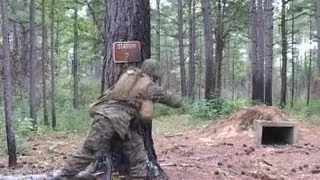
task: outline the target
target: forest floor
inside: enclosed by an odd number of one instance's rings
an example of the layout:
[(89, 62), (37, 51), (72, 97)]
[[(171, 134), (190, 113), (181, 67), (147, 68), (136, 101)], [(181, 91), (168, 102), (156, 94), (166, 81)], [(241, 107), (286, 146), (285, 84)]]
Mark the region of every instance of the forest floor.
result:
[[(320, 126), (304, 124), (299, 124), (299, 142), (295, 145), (289, 145), (257, 146), (254, 141), (253, 132), (250, 124), (245, 124), (243, 120), (249, 116), (253, 118), (272, 120), (277, 121), (278, 117), (288, 122), (292, 120), (277, 110), (261, 110), (251, 109), (251, 110), (239, 112), (228, 118), (210, 122), (197, 123), (197, 127), (189, 122), (186, 116), (170, 116), (157, 119), (154, 123), (154, 140), (159, 162), (172, 180), (199, 180), (222, 179), (286, 179), (290, 180), (299, 179), (305, 179), (312, 180), (320, 179)], [(19, 166), (14, 169), (7, 169), (7, 157), (4, 155), (0, 155), (0, 174), (37, 174), (51, 171), (59, 167), (65, 159), (78, 150), (81, 146), (85, 137), (80, 135), (72, 135), (57, 132), (29, 139), (29, 145), (26, 153), (20, 153), (18, 158)]]

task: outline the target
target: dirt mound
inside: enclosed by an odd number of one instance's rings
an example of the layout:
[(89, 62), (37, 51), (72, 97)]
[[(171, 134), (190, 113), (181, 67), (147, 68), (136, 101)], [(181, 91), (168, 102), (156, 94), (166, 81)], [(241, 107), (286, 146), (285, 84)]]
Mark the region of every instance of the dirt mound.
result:
[(312, 90), (311, 94), (312, 98), (315, 98), (320, 99), (320, 77), (314, 77), (312, 83)]
[(221, 138), (225, 138), (237, 136), (242, 135), (252, 135), (253, 123), (254, 120), (280, 121), (288, 121), (290, 120), (286, 113), (279, 109), (275, 107), (265, 106), (253, 106), (255, 107), (250, 107), (237, 112), (226, 119), (219, 120), (210, 125), (205, 128), (203, 132), (205, 137)]

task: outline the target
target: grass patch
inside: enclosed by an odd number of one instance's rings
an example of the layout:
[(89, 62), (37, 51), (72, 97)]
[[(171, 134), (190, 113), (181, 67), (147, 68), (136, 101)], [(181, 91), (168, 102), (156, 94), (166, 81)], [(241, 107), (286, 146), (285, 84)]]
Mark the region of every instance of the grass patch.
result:
[(171, 115), (169, 116), (162, 116), (154, 119), (152, 129), (153, 127), (153, 133), (157, 134), (162, 133), (176, 133), (183, 132), (188, 130), (201, 128), (210, 123), (210, 121), (196, 121), (198, 122), (191, 121), (189, 120), (190, 116), (189, 118), (190, 115)]
[(311, 100), (308, 107), (306, 101), (303, 101), (295, 102), (293, 108), (288, 107), (286, 108), (286, 112), (297, 119), (303, 122), (315, 124), (320, 124), (320, 100)]

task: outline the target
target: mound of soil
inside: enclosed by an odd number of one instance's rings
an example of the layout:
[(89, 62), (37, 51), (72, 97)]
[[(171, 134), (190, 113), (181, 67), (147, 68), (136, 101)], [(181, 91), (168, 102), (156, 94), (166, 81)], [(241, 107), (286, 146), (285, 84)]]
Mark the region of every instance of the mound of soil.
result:
[(320, 77), (314, 77), (312, 83), (312, 90), (311, 94), (312, 98), (320, 99)]
[(203, 133), (205, 137), (216, 138), (225, 138), (237, 136), (242, 135), (247, 135), (252, 136), (253, 124), (254, 120), (280, 121), (288, 121), (290, 120), (287, 114), (281, 110), (275, 107), (265, 106), (253, 106), (255, 107), (250, 107), (237, 112), (226, 119), (219, 120), (211, 124), (204, 129)]

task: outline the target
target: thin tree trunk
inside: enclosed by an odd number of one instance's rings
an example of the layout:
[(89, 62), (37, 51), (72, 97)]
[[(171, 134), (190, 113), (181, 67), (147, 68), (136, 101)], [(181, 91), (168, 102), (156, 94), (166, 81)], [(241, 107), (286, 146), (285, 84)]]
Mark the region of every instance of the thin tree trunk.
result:
[(225, 41), (224, 40), (223, 34), (224, 29), (223, 25), (224, 27), (223, 21), (222, 23), (223, 17), (222, 0), (218, 0), (218, 15), (217, 19), (215, 35), (216, 39), (216, 61), (217, 69), (216, 67), (217, 72), (216, 89), (215, 88), (216, 93), (216, 97), (220, 97), (221, 93), (221, 76), (222, 62), (224, 45)]
[(281, 13), (281, 30), (282, 48), (282, 59), (281, 78), (281, 94), (280, 107), (283, 108), (286, 106), (286, 102), (287, 84), (287, 39), (286, 34), (287, 36), (286, 23), (286, 12), (285, 8), (286, 2), (285, 0), (282, 0)]
[[(13, 29), (14, 43), (14, 49), (18, 56), (19, 52), (19, 37), (17, 27), (17, 23), (15, 22), (13, 22)], [(16, 59), (18, 59), (17, 57)]]
[[(308, 81), (307, 88), (307, 106), (309, 106), (310, 98), (311, 81), (312, 73), (311, 71), (312, 67), (311, 68), (312, 62), (312, 50), (310, 47), (309, 58), (308, 72), (308, 76), (307, 83)], [(309, 18), (310, 28), (309, 26), (310, 30), (310, 46), (311, 48), (312, 38), (313, 33), (312, 30), (312, 20), (311, 11), (310, 14), (310, 20)]]
[(45, 125), (49, 125), (48, 117), (47, 102), (47, 97), (46, 79), (46, 73), (47, 55), (47, 32), (46, 19), (45, 4), (45, 0), (42, 0), (42, 75), (43, 93), (43, 109), (44, 123)]
[(188, 13), (189, 19), (188, 17), (189, 35), (189, 66), (188, 64), (189, 69), (188, 88), (188, 97), (192, 99), (196, 98), (195, 97), (195, 76), (196, 72), (195, 59), (195, 16), (194, 12), (195, 10), (194, 3), (195, 5), (194, 0), (189, 0), (188, 3)]
[(317, 53), (317, 62), (316, 60), (317, 64), (316, 62), (317, 71), (316, 71), (319, 77), (320, 75), (320, 1), (318, 0), (316, 0), (316, 5), (317, 9), (316, 14), (316, 18), (317, 34), (317, 42), (318, 46)]
[(265, 15), (266, 13), (266, 37), (265, 41), (266, 47), (266, 52), (265, 63), (266, 67), (265, 76), (265, 101), (267, 105), (271, 106), (272, 104), (272, 82), (273, 62), (273, 9), (274, 9), (272, 4), (273, 2), (273, 0), (266, 0)]
[(183, 37), (184, 39), (183, 24), (183, 7), (182, 0), (178, 0), (178, 32), (179, 50), (180, 70), (181, 86), (181, 92), (182, 96), (187, 96), (186, 75), (185, 65), (184, 48), (184, 42)]
[(74, 37), (73, 60), (73, 97), (73, 106), (76, 110), (78, 107), (79, 92), (78, 87), (78, 67), (79, 63), (78, 52), (79, 43), (78, 26), (78, 11), (76, 7), (74, 10)]
[(293, 12), (294, 5), (294, 1), (291, 2), (292, 14), (292, 18), (291, 16), (292, 20), (291, 25), (292, 25), (291, 29), (292, 29), (291, 39), (292, 43), (292, 50), (291, 48), (292, 54), (292, 63), (291, 61), (292, 67), (292, 81), (291, 98), (291, 108), (293, 108), (294, 101), (295, 85), (295, 63), (294, 59), (295, 54), (294, 47), (294, 10)]
[(169, 60), (168, 49), (168, 38), (167, 31), (165, 28), (164, 33), (164, 39), (165, 43), (164, 41), (165, 52), (166, 66), (165, 65), (166, 69), (166, 87), (170, 89), (171, 88), (170, 85), (170, 72), (168, 72), (172, 69), (168, 66), (170, 66)]
[(232, 100), (235, 100), (235, 52), (237, 49), (236, 47), (238, 46), (234, 45), (234, 48), (232, 54)]
[(30, 0), (30, 57), (29, 61), (30, 63), (29, 67), (30, 79), (30, 117), (32, 120), (33, 125), (36, 129), (37, 124), (37, 120), (36, 113), (37, 112), (36, 107), (36, 75), (35, 71), (36, 71), (35, 67), (36, 61), (36, 41), (35, 30), (36, 32), (35, 25), (35, 0)]
[(160, 23), (160, 0), (156, 0), (157, 17), (156, 22), (157, 22), (156, 33), (156, 59), (160, 61), (161, 60), (160, 57), (161, 49), (160, 51), (161, 46), (160, 39), (161, 35), (160, 32), (161, 28)]
[(202, 82), (202, 56), (203, 54), (202, 37), (199, 37), (199, 46), (200, 44), (198, 59), (198, 84), (199, 82), (198, 89), (198, 99), (201, 99)]
[(55, 0), (52, 0), (51, 3), (51, 24), (50, 28), (51, 40), (51, 106), (52, 124), (52, 128), (55, 129), (56, 127), (56, 107), (55, 103), (56, 99), (56, 86), (55, 77), (56, 67), (55, 56), (54, 39), (55, 41), (54, 33), (54, 29), (55, 11)]
[[(55, 47), (54, 49), (55, 51), (55, 56), (57, 57), (59, 53), (59, 22), (54, 23), (56, 24), (55, 27), (55, 45), (54, 43)], [(62, 64), (58, 61), (56, 61), (56, 64), (55, 73), (57, 77), (60, 73), (61, 65), (59, 64)]]
[[(160, 17), (161, 16), (160, 13), (161, 13), (160, 10), (160, 0), (156, 0), (157, 17), (156, 20), (157, 24), (156, 31), (156, 58), (159, 62), (160, 60), (161, 65), (163, 65), (163, 62), (161, 60), (161, 35), (160, 31), (161, 33)], [(161, 78), (158, 82), (159, 82), (159, 85), (161, 85), (163, 80), (165, 79)]]
[(12, 87), (11, 83), (12, 79), (11, 74), (10, 55), (9, 32), (9, 18), (8, 1), (6, 0), (1, 0), (2, 25), (3, 43), (2, 51), (3, 55), (3, 74), (4, 82), (3, 80), (4, 86), (4, 95), (5, 115), (6, 129), (7, 139), (7, 143), (9, 159), (8, 158), (9, 163), (9, 167), (11, 167), (16, 166), (17, 162), (16, 151), (16, 147), (14, 131), (14, 125), (13, 121), (14, 119), (13, 115), (12, 102)]
[(204, 30), (204, 34), (205, 40), (204, 38), (205, 44), (205, 99), (208, 100), (214, 99), (216, 94), (215, 93), (216, 73), (216, 69), (214, 56), (213, 43), (214, 45), (213, 36), (213, 31), (212, 33), (213, 28), (213, 24), (211, 7), (210, 0), (201, 0), (202, 11), (203, 15)]

